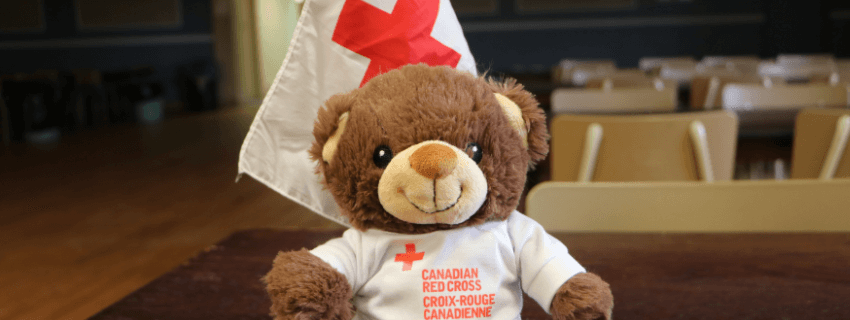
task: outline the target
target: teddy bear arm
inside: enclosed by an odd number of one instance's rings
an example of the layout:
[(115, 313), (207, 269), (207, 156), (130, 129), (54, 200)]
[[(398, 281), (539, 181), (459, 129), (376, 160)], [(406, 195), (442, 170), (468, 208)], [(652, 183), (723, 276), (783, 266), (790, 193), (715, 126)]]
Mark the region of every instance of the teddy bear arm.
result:
[(273, 262), (273, 268), (263, 279), (272, 302), (271, 312), (276, 320), (303, 319), (324, 319), (347, 320), (352, 318), (352, 306), (350, 302), (352, 295), (352, 289), (346, 277), (328, 264), (305, 249), (298, 251), (280, 252)]
[(581, 273), (572, 277), (561, 286), (556, 293), (552, 301), (550, 312), (555, 320), (596, 320), (601, 319), (608, 320), (612, 318), (613, 298), (609, 285), (598, 276), (592, 273)]

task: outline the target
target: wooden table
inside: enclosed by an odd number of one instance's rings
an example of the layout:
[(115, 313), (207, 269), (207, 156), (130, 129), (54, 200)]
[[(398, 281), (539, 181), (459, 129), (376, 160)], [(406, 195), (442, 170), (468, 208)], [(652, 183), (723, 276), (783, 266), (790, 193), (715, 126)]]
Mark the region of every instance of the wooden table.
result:
[[(615, 319), (850, 319), (850, 233), (828, 234), (555, 234), (588, 270), (599, 274), (611, 284), (615, 298)], [(268, 319), (269, 301), (259, 280), (270, 268), (272, 260), (278, 251), (313, 247), (341, 234), (341, 231), (269, 230), (249, 230), (236, 233), (94, 316), (93, 319)], [(522, 319), (547, 319), (546, 314), (527, 296)]]

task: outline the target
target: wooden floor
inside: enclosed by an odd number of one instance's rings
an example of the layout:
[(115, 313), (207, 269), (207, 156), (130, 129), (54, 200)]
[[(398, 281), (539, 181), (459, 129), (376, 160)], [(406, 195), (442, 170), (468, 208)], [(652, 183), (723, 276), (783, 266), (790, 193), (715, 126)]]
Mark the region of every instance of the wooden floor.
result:
[(56, 146), (38, 148), (22, 145), (7, 147), (0, 156), (0, 319), (85, 319), (237, 230), (251, 228), (339, 228), (332, 223), (289, 201), (249, 177), (234, 183), (240, 146), (257, 109), (245, 107), (174, 118), (154, 126), (129, 125), (72, 134)]

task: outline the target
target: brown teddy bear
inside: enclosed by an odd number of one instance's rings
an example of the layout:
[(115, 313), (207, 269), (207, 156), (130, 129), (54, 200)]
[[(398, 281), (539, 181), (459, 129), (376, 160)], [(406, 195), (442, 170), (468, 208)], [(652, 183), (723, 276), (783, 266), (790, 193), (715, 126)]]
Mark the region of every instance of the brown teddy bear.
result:
[(515, 210), (526, 180), (526, 171), (548, 153), (548, 136), (544, 115), (533, 96), (514, 81), (499, 83), (449, 68), (414, 65), (391, 71), (374, 78), (361, 88), (331, 97), (319, 112), (314, 129), (315, 140), (309, 155), (318, 162), (317, 171), (354, 228), (315, 249), (280, 253), (274, 261), (273, 269), (264, 277), (276, 319), (520, 319), (523, 290), (557, 319), (610, 319), (614, 301), (608, 284), (592, 273), (588, 273), (569, 255), (565, 246), (544, 231), (539, 224)]

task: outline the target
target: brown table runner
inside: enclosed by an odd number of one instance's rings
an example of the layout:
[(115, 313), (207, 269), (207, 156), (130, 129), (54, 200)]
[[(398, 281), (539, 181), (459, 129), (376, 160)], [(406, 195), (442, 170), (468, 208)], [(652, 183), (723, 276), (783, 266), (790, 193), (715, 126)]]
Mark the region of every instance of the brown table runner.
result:
[[(554, 234), (570, 248), (570, 253), (589, 270), (598, 274), (611, 284), (615, 298), (615, 319), (850, 319), (850, 234)], [(277, 251), (314, 247), (341, 234), (341, 231), (299, 231), (249, 230), (235, 234), (99, 313), (91, 319), (267, 319), (270, 302), (259, 280), (270, 268)], [(535, 302), (526, 297), (522, 319), (550, 319)]]

